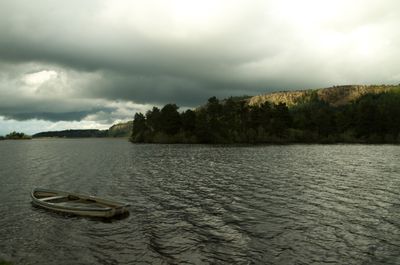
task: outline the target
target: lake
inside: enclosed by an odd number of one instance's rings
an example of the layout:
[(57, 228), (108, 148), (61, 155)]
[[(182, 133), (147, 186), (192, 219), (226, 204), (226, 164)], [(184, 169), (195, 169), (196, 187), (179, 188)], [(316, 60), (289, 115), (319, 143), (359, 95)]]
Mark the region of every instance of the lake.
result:
[[(0, 258), (11, 261), (16, 264), (400, 264), (400, 146), (388, 145), (317, 145), (249, 146), (168, 145), (132, 144), (123, 139), (37, 139), (29, 141), (0, 141)], [(29, 193), (33, 187), (44, 187), (93, 194), (131, 203), (130, 215), (122, 219), (104, 220), (60, 215), (32, 206)]]

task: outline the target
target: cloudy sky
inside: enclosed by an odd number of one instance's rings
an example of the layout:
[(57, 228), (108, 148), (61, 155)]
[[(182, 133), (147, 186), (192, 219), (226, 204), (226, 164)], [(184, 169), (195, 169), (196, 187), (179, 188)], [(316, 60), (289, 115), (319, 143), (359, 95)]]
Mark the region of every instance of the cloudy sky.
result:
[(184, 108), (197, 106), (213, 95), (221, 98), (239, 95), (255, 95), (271, 91), (325, 87), (344, 84), (400, 84), (400, 2), (396, 0), (242, 0), (150, 0), (144, 1), (72, 0), (64, 1), (50, 0), (32, 1), (12, 0), (0, 2), (0, 135), (15, 130), (30, 133), (71, 128), (106, 128), (115, 122), (129, 120), (138, 111), (144, 112), (154, 105), (160, 106), (173, 102)]

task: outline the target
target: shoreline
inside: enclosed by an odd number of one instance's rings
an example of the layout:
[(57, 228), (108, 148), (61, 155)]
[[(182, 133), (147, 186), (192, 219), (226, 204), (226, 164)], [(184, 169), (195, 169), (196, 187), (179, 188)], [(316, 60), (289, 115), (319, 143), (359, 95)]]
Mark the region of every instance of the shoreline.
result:
[(400, 145), (400, 142), (396, 141), (392, 142), (382, 142), (356, 141), (345, 141), (331, 142), (319, 141), (311, 142), (292, 141), (284, 142), (286, 141), (271, 142), (249, 143), (213, 143), (191, 142), (132, 142), (129, 137), (37, 137), (39, 138), (23, 139), (3, 139), (0, 141), (15, 141), (38, 140), (80, 140), (84, 139), (97, 140), (128, 140), (131, 144), (144, 145), (198, 145), (221, 146), (273, 146), (296, 145)]

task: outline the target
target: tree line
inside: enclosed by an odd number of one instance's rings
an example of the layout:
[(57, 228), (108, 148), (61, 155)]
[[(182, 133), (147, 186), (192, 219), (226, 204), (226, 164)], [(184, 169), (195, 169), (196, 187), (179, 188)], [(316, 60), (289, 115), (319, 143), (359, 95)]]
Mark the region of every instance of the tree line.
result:
[(333, 106), (315, 96), (290, 108), (284, 103), (273, 104), (268, 102), (258, 105), (251, 106), (244, 100), (238, 100), (234, 98), (220, 100), (212, 96), (205, 105), (194, 110), (186, 110), (180, 113), (177, 104), (167, 104), (160, 109), (155, 107), (144, 114), (136, 113), (134, 117), (131, 139), (133, 143), (203, 143), (220, 144), (243, 143), (371, 143), (400, 143), (400, 93), (391, 92), (376, 94), (367, 94), (346, 105), (340, 106)]
[(107, 131), (105, 130), (91, 129), (69, 129), (71, 130), (53, 131), (41, 132), (33, 135), (33, 138), (49, 137), (70, 138), (81, 138), (102, 137), (106, 137), (107, 135)]
[(13, 131), (5, 136), (0, 136), (0, 140), (22, 140), (31, 139), (32, 137), (28, 135), (25, 134), (25, 133)]

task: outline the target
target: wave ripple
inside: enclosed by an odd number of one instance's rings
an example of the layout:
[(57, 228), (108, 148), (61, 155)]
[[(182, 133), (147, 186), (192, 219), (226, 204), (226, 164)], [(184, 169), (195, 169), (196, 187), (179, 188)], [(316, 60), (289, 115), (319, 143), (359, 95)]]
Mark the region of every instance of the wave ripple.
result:
[[(0, 257), (22, 264), (167, 264), (400, 264), (400, 146), (334, 145), (330, 146), (312, 145), (239, 147), (189, 145), (133, 145), (121, 140), (87, 139), (61, 140), (0, 141), (0, 209), (2, 215), (0, 222)], [(109, 221), (63, 216), (32, 207), (29, 202), (29, 191), (34, 185), (101, 195), (128, 202), (132, 205), (129, 218)]]

